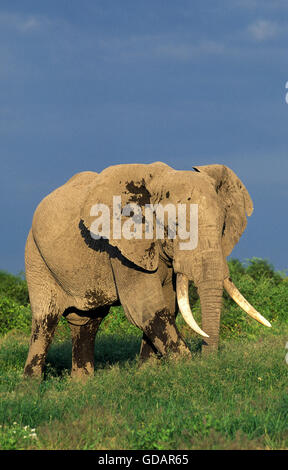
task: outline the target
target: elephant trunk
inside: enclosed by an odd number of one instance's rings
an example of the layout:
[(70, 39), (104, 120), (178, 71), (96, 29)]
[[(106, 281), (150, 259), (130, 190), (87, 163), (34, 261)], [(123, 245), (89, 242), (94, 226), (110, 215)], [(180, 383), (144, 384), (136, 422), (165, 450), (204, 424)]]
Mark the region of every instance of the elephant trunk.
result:
[[(229, 270), (226, 259), (223, 257), (222, 250), (213, 241), (202, 238), (202, 247), (207, 249), (201, 251), (201, 255), (196, 256), (191, 264), (187, 263), (187, 257), (181, 259), (179, 255), (174, 267), (177, 273), (177, 280), (176, 284), (177, 298), (179, 309), (186, 323), (197, 333), (204, 337), (202, 350), (204, 354), (211, 351), (217, 350), (219, 341), (220, 319), (222, 306), (223, 292), (223, 287), (231, 297), (246, 313), (259, 322), (266, 326), (271, 327), (271, 324), (258, 312), (249, 303), (242, 295), (233, 283), (229, 277)], [(188, 279), (193, 279), (194, 283), (197, 287), (200, 300), (202, 319), (202, 330), (197, 324), (190, 309), (188, 293)]]
[[(222, 252), (214, 242), (213, 250), (209, 249), (196, 253), (195, 258), (188, 260), (178, 254), (178, 263), (175, 263), (177, 274), (177, 298), (179, 309), (186, 323), (196, 332), (205, 338), (204, 344), (210, 347), (207, 349), (216, 349), (218, 344), (223, 288), (224, 270), (223, 257)], [(202, 318), (202, 330), (197, 324), (194, 319), (189, 305), (188, 290), (188, 279), (193, 279), (194, 284), (197, 286), (200, 299)], [(204, 244), (206, 248), (212, 245), (210, 241), (202, 238), (202, 245)]]
[(202, 327), (210, 337), (203, 341), (202, 352), (205, 353), (213, 351), (218, 349), (219, 338), (220, 320), (222, 306), (223, 286), (223, 281), (203, 281), (198, 287), (198, 292), (200, 299), (202, 318)]

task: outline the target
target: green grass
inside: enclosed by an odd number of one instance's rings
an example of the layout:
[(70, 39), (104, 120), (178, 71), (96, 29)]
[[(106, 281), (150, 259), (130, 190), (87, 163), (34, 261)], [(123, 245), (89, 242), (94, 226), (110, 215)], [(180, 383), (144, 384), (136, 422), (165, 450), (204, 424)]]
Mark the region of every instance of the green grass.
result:
[(49, 353), (46, 380), (40, 384), (22, 379), (22, 373), (28, 347), (26, 339), (18, 333), (11, 333), (2, 338), (0, 358), (1, 371), (0, 382), (0, 448), (5, 449), (221, 449), (282, 449), (288, 447), (288, 416), (287, 367), (285, 360), (285, 338), (288, 332), (288, 328), (280, 335), (262, 334), (256, 342), (246, 340), (231, 340), (223, 343), (220, 351), (216, 356), (203, 358), (195, 351), (192, 359), (175, 362), (168, 360), (145, 365), (139, 368), (137, 363), (138, 339), (133, 336), (118, 338), (103, 333), (99, 335), (96, 352), (97, 370), (94, 377), (83, 384), (73, 382), (69, 376), (71, 364), (71, 346), (68, 341), (55, 341)]
[[(193, 356), (190, 360), (156, 360), (139, 367), (138, 359), (141, 337), (139, 330), (127, 322), (120, 307), (115, 308), (105, 320), (97, 337), (95, 350), (96, 368), (95, 375), (83, 384), (72, 381), (70, 377), (71, 361), (71, 342), (66, 320), (61, 321), (48, 355), (45, 379), (40, 383), (22, 378), (23, 370), (28, 350), (29, 330), (25, 319), (30, 319), (29, 305), (22, 306), (12, 287), (9, 296), (0, 290), (0, 319), (6, 316), (0, 339), (0, 449), (141, 449), (145, 450), (164, 449), (170, 450), (205, 449), (288, 449), (288, 400), (287, 379), (288, 365), (285, 360), (288, 331), (287, 313), (288, 287), (287, 279), (270, 269), (270, 265), (255, 260), (244, 266), (232, 261), (230, 267), (231, 275), (244, 294), (272, 323), (272, 328), (268, 329), (251, 320), (226, 297), (224, 301), (220, 348), (216, 356), (202, 357), (199, 351), (200, 339), (188, 330), (179, 316), (178, 325), (190, 346)], [(199, 320), (199, 304), (192, 286), (190, 296)], [(5, 296), (12, 302), (1, 311), (1, 301)]]

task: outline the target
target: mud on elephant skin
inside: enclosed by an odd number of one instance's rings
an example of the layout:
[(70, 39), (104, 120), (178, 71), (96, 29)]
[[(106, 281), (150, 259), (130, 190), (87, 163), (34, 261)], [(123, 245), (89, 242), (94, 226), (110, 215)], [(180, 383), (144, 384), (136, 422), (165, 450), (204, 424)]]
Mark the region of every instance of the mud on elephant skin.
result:
[[(144, 361), (156, 352), (165, 355), (171, 352), (175, 354), (189, 354), (189, 350), (178, 331), (175, 321), (178, 308), (190, 327), (204, 338), (202, 351), (209, 352), (218, 348), (220, 319), (223, 287), (247, 313), (266, 326), (271, 326), (241, 295), (230, 279), (226, 258), (240, 238), (246, 226), (246, 215), (250, 216), (253, 210), (252, 201), (244, 185), (232, 170), (222, 165), (197, 166), (189, 171), (176, 170), (161, 162), (150, 164), (134, 164), (111, 166), (100, 173), (88, 172), (79, 173), (42, 200), (35, 212), (25, 251), (26, 275), (32, 312), (32, 331), (29, 351), (24, 371), (26, 375), (41, 376), (47, 352), (60, 317), (65, 315), (71, 327), (72, 339), (72, 376), (80, 377), (94, 373), (94, 340), (100, 324), (112, 305), (121, 304), (128, 319), (144, 332), (139, 358)], [(104, 237), (95, 232), (95, 206), (104, 208), (127, 228), (137, 220), (143, 235), (146, 227), (145, 209), (149, 204), (155, 207), (170, 205), (174, 207), (198, 205), (198, 243), (191, 249), (180, 249), (181, 243), (178, 233), (169, 238), (169, 218), (162, 219), (164, 236), (157, 237), (153, 229), (149, 237), (132, 235), (124, 237), (109, 226), (108, 235)], [(196, 285), (200, 299), (202, 318), (202, 329), (197, 324), (190, 309), (188, 297), (188, 280)], [(131, 220), (125, 208), (133, 208)], [(188, 228), (190, 222), (188, 209), (186, 223)], [(115, 195), (118, 203), (115, 209)]]

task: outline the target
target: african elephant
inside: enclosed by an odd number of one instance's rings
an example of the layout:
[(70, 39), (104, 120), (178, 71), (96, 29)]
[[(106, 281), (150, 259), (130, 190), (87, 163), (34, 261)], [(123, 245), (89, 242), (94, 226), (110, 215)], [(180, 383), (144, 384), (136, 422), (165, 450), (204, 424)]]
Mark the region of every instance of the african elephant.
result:
[[(101, 322), (113, 305), (122, 305), (128, 319), (143, 331), (140, 359), (145, 360), (156, 352), (163, 356), (168, 353), (183, 354), (190, 353), (175, 324), (176, 313), (179, 309), (189, 326), (204, 337), (202, 351), (214, 351), (218, 346), (220, 317), (223, 287), (248, 314), (267, 326), (271, 326), (241, 295), (230, 279), (226, 258), (231, 252), (246, 227), (246, 213), (249, 217), (253, 210), (252, 201), (244, 185), (232, 170), (222, 165), (199, 166), (187, 171), (178, 171), (163, 163), (157, 162), (150, 164), (126, 164), (108, 167), (99, 174), (92, 172), (85, 172), (74, 175), (70, 180), (43, 199), (35, 211), (25, 250), (26, 273), (32, 312), (32, 331), (29, 351), (24, 373), (28, 376), (41, 376), (47, 351), (60, 318), (63, 314), (69, 322), (72, 336), (72, 376), (80, 377), (94, 372), (94, 348), (95, 336)], [(95, 206), (109, 209), (117, 220), (123, 216), (124, 223), (131, 222), (122, 206), (133, 205), (132, 220), (144, 229), (143, 210), (150, 204), (154, 207), (179, 204), (183, 207), (198, 207), (197, 244), (191, 249), (180, 249), (179, 234), (167, 237), (167, 217), (162, 219), (165, 235), (157, 239), (154, 228), (148, 237), (132, 235), (125, 238), (113, 227), (104, 237), (100, 223), (97, 234), (92, 231), (95, 224)], [(188, 297), (188, 283), (190, 279), (197, 288), (202, 312), (202, 330), (197, 324), (190, 309)], [(113, 205), (115, 195), (122, 200), (116, 209)], [(135, 204), (140, 208), (140, 216), (134, 212)]]

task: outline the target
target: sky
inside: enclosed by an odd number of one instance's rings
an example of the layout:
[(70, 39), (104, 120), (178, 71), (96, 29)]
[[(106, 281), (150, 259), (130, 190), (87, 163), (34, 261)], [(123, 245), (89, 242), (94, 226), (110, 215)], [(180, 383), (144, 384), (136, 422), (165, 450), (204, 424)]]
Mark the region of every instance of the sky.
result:
[(288, 147), (287, 140), (288, 106), (286, 99), (288, 76), (288, 0), (120, 0), (51, 0), (44, 2), (29, 0), (1, 0), (0, 7), (0, 205), (2, 217), (0, 237), (0, 268), (16, 274), (24, 269), (24, 248), (35, 208), (43, 197), (66, 181), (75, 173), (86, 170), (99, 172), (107, 166), (122, 163), (148, 163), (162, 161), (178, 170), (190, 170), (193, 166), (220, 163), (232, 168), (247, 187), (254, 203), (254, 212), (248, 220), (247, 228), (231, 254), (242, 261), (254, 257), (267, 259), (279, 270), (288, 270), (287, 234), (288, 230), (287, 214), (288, 200), (287, 182), (288, 168)]

